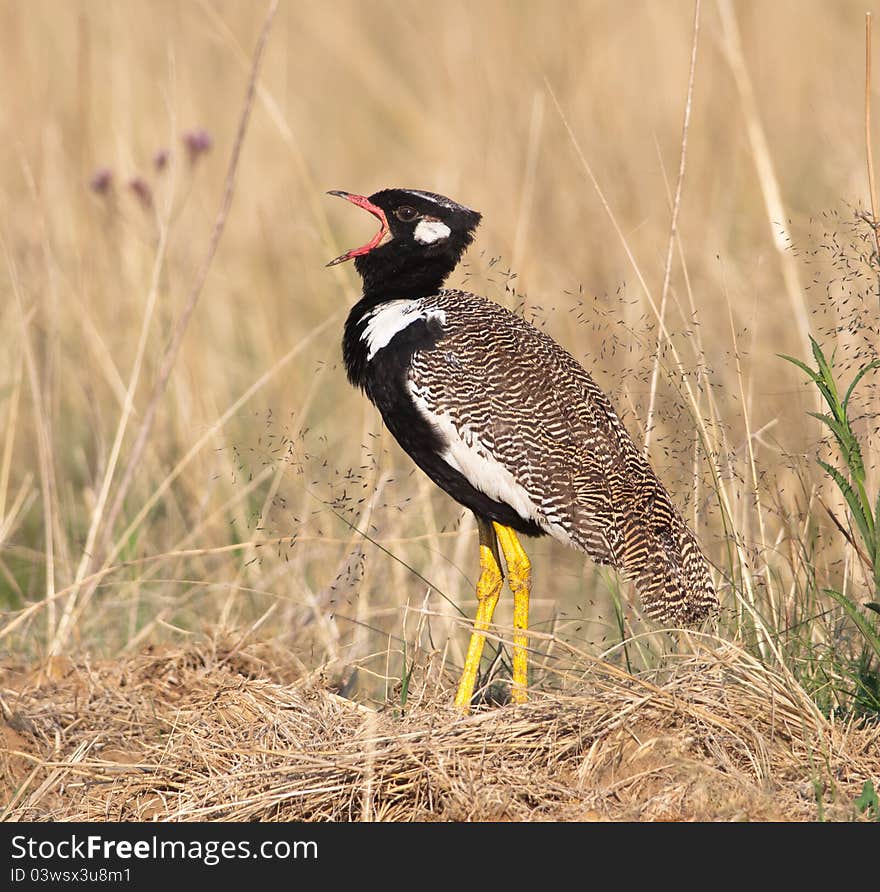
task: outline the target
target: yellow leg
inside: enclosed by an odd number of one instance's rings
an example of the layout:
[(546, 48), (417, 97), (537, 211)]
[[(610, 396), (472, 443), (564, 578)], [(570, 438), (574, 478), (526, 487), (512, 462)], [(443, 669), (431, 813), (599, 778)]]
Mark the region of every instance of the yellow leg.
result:
[(498, 602), (503, 580), (498, 558), (495, 533), (491, 524), (478, 518), (481, 572), (476, 591), (478, 605), (473, 632), (470, 641), (464, 668), (455, 699), (455, 704), (458, 709), (466, 713), (469, 709), (475, 686), (485, 640), (485, 633), (491, 623), (495, 608)]
[(513, 680), (512, 697), (515, 703), (527, 702), (528, 674), (527, 668), (528, 660), (528, 618), (531, 576), (531, 563), (514, 530), (497, 523), (493, 525), (507, 565), (508, 582), (514, 597), (514, 625)]

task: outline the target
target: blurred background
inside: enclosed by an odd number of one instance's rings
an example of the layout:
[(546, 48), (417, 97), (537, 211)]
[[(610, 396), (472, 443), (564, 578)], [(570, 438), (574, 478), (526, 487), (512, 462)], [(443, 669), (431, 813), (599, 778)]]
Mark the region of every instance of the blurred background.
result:
[[(453, 280), (527, 315), (567, 347), (608, 391), (637, 444), (649, 433), (651, 459), (718, 569), (722, 634), (750, 642), (766, 656), (778, 646), (831, 646), (846, 638), (843, 614), (820, 599), (823, 584), (858, 591), (866, 578), (828, 512), (846, 516), (815, 462), (823, 434), (804, 375), (777, 354), (809, 359), (809, 331), (850, 371), (876, 355), (878, 306), (868, 233), (857, 212), (869, 206), (864, 129), (864, 3), (703, 1), (677, 231), (669, 243), (695, 28), (691, 2), (282, 2), (269, 34), (229, 215), (202, 288), (197, 290), (221, 202), (266, 4), (231, 2), (4, 2), (0, 3), (0, 243), (3, 253), (0, 298), (0, 603), (5, 611), (0, 646), (17, 660), (78, 651), (109, 657), (170, 640), (264, 641), (284, 649), (294, 675), (326, 666), (342, 688), (382, 700), (416, 664), (456, 672), (475, 607), (476, 535), (472, 519), (424, 478), (394, 444), (369, 402), (346, 383), (339, 348), (344, 317), (360, 285), (351, 264), (325, 270), (325, 261), (372, 236), (372, 220), (324, 192), (403, 186), (442, 192), (484, 214), (477, 240)], [(624, 656), (650, 663), (654, 651), (628, 584), (552, 541), (533, 542), (536, 676), (577, 664), (576, 653), (621, 657), (623, 637), (646, 642)], [(875, 482), (878, 395), (870, 375), (859, 388), (859, 428), (870, 478)], [(508, 598), (497, 622), (511, 622)]]

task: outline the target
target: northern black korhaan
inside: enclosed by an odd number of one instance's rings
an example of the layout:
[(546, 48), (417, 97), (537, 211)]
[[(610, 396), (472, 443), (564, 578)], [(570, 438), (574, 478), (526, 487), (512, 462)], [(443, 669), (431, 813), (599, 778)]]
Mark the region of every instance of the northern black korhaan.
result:
[(365, 287), (345, 324), (343, 351), (348, 377), (379, 409), (387, 427), (419, 467), (448, 494), (475, 513), (479, 528), (481, 573), (477, 588), (477, 616), (455, 702), (463, 711), (470, 707), (485, 638), (502, 586), (501, 548), (514, 601), (513, 699), (526, 700), (530, 563), (516, 535), (550, 535), (585, 552), (595, 561), (612, 565), (634, 582), (647, 615), (665, 624), (691, 625), (717, 610), (717, 599), (706, 560), (694, 536), (672, 504), (669, 495), (620, 422), (610, 402), (585, 369), (559, 344), (518, 316), (484, 297), (442, 287), (471, 241), (482, 215), (445, 197), (425, 191), (395, 188), (380, 191), (368, 197), (332, 191), (377, 217), (381, 227), (371, 241), (336, 258), (328, 266), (352, 259)]

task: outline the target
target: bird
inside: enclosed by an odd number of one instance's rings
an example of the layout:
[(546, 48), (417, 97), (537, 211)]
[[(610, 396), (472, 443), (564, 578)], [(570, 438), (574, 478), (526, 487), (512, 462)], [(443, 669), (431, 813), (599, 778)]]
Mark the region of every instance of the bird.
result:
[(329, 261), (328, 267), (352, 260), (364, 286), (344, 325), (342, 353), (348, 379), (376, 405), (387, 428), (420, 469), (446, 493), (475, 514), (479, 537), (480, 574), (476, 587), (477, 613), (454, 703), (465, 714), (471, 707), (485, 641), (503, 585), (502, 554), (514, 603), (511, 701), (521, 704), (528, 700), (528, 619), (532, 564), (519, 538), (549, 535), (586, 553), (595, 562), (610, 565), (633, 582), (647, 617), (668, 625), (691, 626), (717, 612), (718, 601), (706, 556), (652, 467), (634, 443), (606, 395), (583, 366), (564, 347), (520, 316), (490, 299), (443, 285), (472, 241), (483, 215), (442, 195), (418, 189), (386, 188), (367, 197), (337, 189), (330, 192), (374, 215), (381, 226), (370, 241)]

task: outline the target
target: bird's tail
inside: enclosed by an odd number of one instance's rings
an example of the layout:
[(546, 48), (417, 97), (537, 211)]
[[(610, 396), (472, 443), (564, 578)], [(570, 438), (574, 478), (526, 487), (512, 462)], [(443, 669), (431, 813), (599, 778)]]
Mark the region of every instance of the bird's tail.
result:
[(646, 614), (652, 619), (668, 625), (689, 626), (696, 624), (718, 611), (718, 598), (711, 578), (709, 565), (693, 533), (679, 518), (678, 522), (666, 525), (660, 530), (640, 530), (637, 538), (639, 546), (623, 556), (623, 573), (635, 582)]

